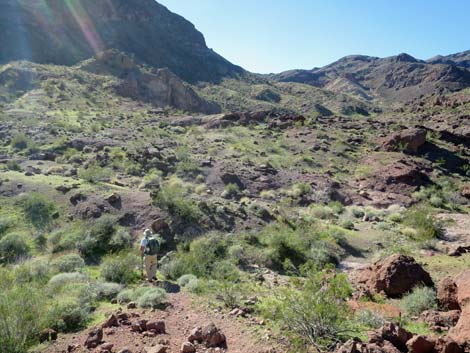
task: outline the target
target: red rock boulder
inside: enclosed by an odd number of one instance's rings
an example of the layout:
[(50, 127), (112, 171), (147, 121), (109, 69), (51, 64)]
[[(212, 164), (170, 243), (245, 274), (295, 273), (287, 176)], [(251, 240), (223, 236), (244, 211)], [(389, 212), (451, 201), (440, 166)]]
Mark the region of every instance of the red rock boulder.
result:
[(395, 254), (377, 262), (372, 266), (363, 271), (358, 280), (360, 284), (364, 284), (371, 292), (383, 294), (389, 297), (394, 298), (400, 297), (408, 292), (418, 285), (434, 286), (433, 282), (428, 272), (423, 269), (421, 265), (417, 263), (413, 257), (403, 255)]

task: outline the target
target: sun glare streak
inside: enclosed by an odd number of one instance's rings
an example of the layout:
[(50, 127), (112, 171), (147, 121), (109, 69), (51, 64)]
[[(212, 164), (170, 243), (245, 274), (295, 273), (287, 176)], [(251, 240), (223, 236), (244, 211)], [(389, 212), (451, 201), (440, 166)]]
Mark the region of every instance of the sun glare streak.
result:
[(65, 0), (65, 4), (79, 26), (84, 36), (96, 54), (104, 49), (104, 44), (96, 30), (94, 25), (92, 21), (86, 12), (78, 1), (72, 0)]

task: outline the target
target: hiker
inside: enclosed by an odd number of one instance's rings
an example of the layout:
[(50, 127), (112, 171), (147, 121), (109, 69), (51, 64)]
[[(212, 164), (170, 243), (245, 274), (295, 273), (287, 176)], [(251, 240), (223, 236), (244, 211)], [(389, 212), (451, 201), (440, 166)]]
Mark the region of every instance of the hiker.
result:
[(142, 258), (144, 258), (146, 274), (149, 282), (156, 280), (157, 260), (157, 254), (160, 249), (160, 240), (156, 237), (154, 237), (152, 233), (148, 228), (144, 232), (144, 236), (140, 244), (140, 250)]

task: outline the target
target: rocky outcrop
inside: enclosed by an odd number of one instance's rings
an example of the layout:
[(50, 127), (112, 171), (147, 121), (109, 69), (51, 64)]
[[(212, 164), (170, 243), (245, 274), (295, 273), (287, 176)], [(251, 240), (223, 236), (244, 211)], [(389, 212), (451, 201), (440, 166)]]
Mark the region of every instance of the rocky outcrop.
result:
[(425, 129), (410, 128), (392, 134), (382, 139), (381, 144), (381, 148), (385, 151), (391, 152), (395, 152), (399, 151), (411, 153), (416, 153), (421, 146), (426, 142), (426, 137), (427, 133)]
[(372, 266), (362, 272), (359, 279), (359, 283), (365, 285), (372, 293), (381, 293), (393, 298), (399, 297), (412, 290), (415, 286), (420, 285), (433, 286), (433, 282), (428, 272), (423, 269), (412, 257), (403, 255), (395, 254), (377, 262)]
[(445, 277), (438, 283), (437, 288), (437, 296), (440, 309), (449, 310), (460, 310), (460, 306), (458, 302), (457, 293), (457, 286), (454, 280), (449, 277)]
[(134, 71), (126, 75), (126, 76), (116, 88), (118, 93), (123, 96), (150, 103), (158, 107), (170, 107), (190, 112), (197, 112), (209, 114), (219, 113), (221, 109), (218, 105), (207, 101), (198, 96), (195, 91), (170, 71), (165, 68), (156, 70), (152, 73), (144, 73), (140, 71)]

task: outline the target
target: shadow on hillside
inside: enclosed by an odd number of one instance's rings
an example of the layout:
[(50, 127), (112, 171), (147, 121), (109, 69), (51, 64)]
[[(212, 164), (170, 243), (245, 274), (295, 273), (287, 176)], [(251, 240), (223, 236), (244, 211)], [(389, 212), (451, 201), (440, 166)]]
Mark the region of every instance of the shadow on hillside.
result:
[(441, 169), (448, 173), (454, 173), (463, 174), (462, 166), (467, 162), (463, 158), (459, 157), (456, 153), (449, 150), (441, 147), (427, 141), (420, 149), (420, 155), (425, 158), (434, 163), (437, 163)]

